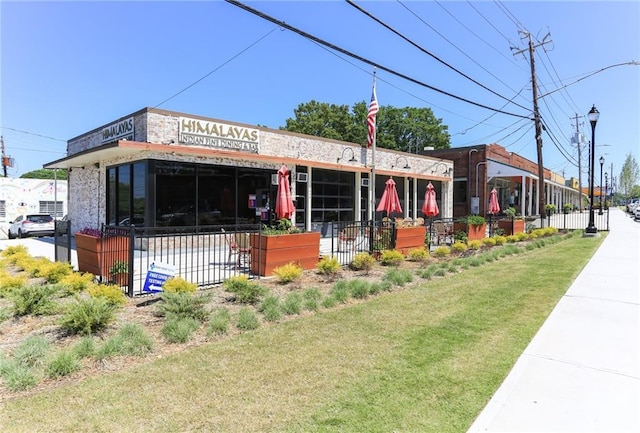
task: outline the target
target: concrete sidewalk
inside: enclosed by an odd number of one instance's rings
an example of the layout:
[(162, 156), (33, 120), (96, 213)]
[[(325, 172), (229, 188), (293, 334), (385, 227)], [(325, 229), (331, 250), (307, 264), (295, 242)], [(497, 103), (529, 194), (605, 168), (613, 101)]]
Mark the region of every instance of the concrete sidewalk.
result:
[(607, 432), (640, 432), (640, 225), (618, 208), (610, 211), (611, 231), (598, 250), (567, 291), (519, 359), (503, 383), (467, 432)]

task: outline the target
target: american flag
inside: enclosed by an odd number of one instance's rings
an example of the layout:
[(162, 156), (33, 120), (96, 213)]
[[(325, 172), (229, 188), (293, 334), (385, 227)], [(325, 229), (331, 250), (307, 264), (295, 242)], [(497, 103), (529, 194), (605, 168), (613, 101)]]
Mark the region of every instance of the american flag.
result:
[(376, 128), (376, 115), (379, 109), (376, 94), (375, 83), (374, 83), (371, 100), (369, 107), (367, 118), (368, 135), (367, 138), (367, 147), (370, 148), (374, 142), (375, 138)]

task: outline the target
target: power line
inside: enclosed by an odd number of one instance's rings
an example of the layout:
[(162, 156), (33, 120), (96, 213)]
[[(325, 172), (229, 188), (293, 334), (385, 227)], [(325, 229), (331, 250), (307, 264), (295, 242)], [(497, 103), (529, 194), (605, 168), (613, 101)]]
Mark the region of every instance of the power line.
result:
[(66, 140), (59, 139), (53, 137), (27, 131), (17, 129), (5, 126), (0, 126), (0, 128), (9, 130), (29, 135), (31, 135), (56, 141), (65, 142), (66, 144)]
[(380, 69), (418, 85), (478, 107), (515, 117), (524, 118), (529, 118), (528, 116), (504, 111), (490, 107), (485, 105), (448, 92), (425, 83), (389, 68), (339, 47), (292, 26), (282, 21), (278, 20), (259, 11), (235, 0), (225, 0), (226, 2), (245, 10), (259, 17), (278, 25), (295, 33), (307, 39), (311, 40), (356, 59), (362, 62)]

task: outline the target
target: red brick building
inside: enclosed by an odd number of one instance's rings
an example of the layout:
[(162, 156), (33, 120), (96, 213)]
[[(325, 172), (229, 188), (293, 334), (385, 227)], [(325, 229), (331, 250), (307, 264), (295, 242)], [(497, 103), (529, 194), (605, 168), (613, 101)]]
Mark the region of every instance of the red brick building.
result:
[[(486, 215), (490, 190), (497, 188), (501, 210), (510, 206), (516, 208), (518, 214), (532, 216), (539, 215), (539, 193), (538, 166), (536, 162), (531, 161), (496, 144), (491, 144), (427, 151), (428, 156), (454, 161), (453, 208), (453, 216), (457, 217), (472, 214)], [(568, 203), (579, 207), (580, 191), (565, 185), (564, 178), (544, 168), (545, 204), (555, 204), (558, 210)]]

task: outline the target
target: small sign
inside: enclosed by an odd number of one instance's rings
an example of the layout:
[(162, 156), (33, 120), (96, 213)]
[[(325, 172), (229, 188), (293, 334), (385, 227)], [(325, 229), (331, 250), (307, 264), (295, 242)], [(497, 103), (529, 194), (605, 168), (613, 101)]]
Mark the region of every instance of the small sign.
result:
[(248, 199), (248, 207), (252, 209), (256, 208), (257, 204), (256, 194), (249, 194)]
[(145, 292), (157, 293), (162, 291), (162, 286), (164, 282), (175, 275), (176, 270), (174, 266), (166, 263), (158, 262), (152, 262), (149, 267), (144, 283), (143, 290)]

